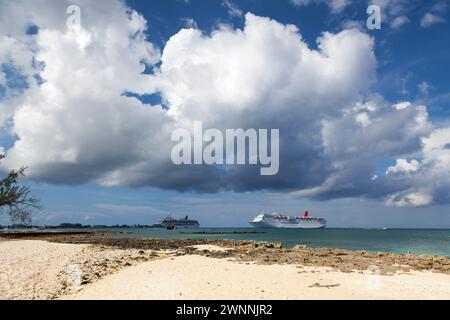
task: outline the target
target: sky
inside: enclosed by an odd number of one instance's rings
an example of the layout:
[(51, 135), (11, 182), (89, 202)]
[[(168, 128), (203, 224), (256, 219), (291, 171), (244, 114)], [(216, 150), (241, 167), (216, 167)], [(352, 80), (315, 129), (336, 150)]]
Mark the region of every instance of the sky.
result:
[[(383, 227), (450, 228), (450, 60), (450, 0), (388, 0), (243, 0), (91, 1), (87, 0), (69, 1), (64, 0), (14, 1), (0, 0), (0, 151), (7, 155), (0, 165), (1, 174), (23, 165), (28, 167), (27, 183), (41, 200), (44, 209), (34, 213), (34, 224), (78, 222), (85, 224), (151, 224), (166, 215), (195, 217), (203, 226), (218, 227), (245, 226), (259, 211), (295, 214), (308, 210), (314, 215), (326, 218), (330, 227)], [(278, 175), (261, 176), (257, 167), (249, 165), (175, 165), (171, 160), (171, 134), (179, 127), (191, 129), (197, 120), (206, 128), (280, 129), (280, 165)], [(366, 24), (369, 5), (377, 5), (381, 13), (381, 29), (369, 29)], [(2, 214), (0, 224), (10, 223)]]

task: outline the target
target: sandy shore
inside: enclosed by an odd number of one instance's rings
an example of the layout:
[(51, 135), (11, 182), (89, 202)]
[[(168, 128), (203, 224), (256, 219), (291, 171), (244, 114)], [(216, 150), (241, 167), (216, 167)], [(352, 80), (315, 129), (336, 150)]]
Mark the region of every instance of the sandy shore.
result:
[(128, 299), (304, 299), (450, 299), (450, 276), (428, 272), (419, 272), (403, 273), (391, 276), (381, 276), (370, 273), (346, 273), (334, 271), (328, 268), (314, 267), (299, 268), (292, 265), (267, 265), (243, 264), (225, 260), (193, 255), (143, 263), (120, 271), (86, 287), (75, 295), (63, 297), (65, 299)]
[(278, 245), (245, 241), (215, 240), (102, 239), (70, 236), (45, 239), (52, 241), (34, 240), (0, 240), (0, 299), (224, 299), (450, 299), (450, 277), (448, 273), (449, 259), (444, 257), (426, 257), (410, 255), (372, 254), (334, 249), (312, 249), (301, 246), (287, 250)]
[(82, 252), (86, 245), (49, 243), (49, 242), (34, 240), (24, 241), (0, 241), (0, 299), (49, 299), (57, 296), (61, 288), (59, 273), (69, 266), (72, 259)]
[(162, 252), (157, 254), (152, 251), (144, 251), (135, 249), (119, 250), (114, 248), (84, 244), (69, 244), (55, 243), (38, 240), (0, 240), (0, 299), (25, 299), (30, 300), (34, 299), (43, 300), (52, 299), (72, 293), (82, 289), (86, 285), (124, 268), (146, 261), (158, 259), (166, 256)]

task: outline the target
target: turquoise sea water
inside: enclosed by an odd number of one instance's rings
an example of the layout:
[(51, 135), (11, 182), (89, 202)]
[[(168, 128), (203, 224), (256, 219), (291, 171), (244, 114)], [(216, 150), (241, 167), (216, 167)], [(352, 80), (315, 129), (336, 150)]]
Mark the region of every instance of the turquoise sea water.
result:
[[(308, 230), (304, 229), (296, 230), (236, 228), (216, 229), (203, 229), (189, 230), (140, 229), (120, 229), (131, 233), (130, 234), (118, 235), (119, 237), (172, 239), (175, 238), (215, 238), (238, 239), (277, 242), (283, 242), (285, 247), (291, 247), (297, 244), (305, 244), (312, 247), (327, 247), (357, 250), (365, 250), (373, 252), (388, 252), (405, 253), (409, 251), (419, 254), (439, 255), (450, 256), (450, 230), (434, 229), (391, 229), (387, 230), (365, 229), (336, 229)], [(217, 232), (234, 232), (259, 231), (265, 233), (257, 234), (179, 234), (180, 231), (185, 232), (194, 231)]]

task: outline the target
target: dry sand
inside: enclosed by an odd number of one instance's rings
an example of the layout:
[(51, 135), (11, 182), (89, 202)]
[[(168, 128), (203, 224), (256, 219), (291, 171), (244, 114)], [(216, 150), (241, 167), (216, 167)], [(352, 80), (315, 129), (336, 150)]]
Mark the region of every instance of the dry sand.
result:
[(246, 264), (194, 255), (189, 255), (155, 261), (147, 262), (125, 269), (87, 286), (76, 294), (62, 299), (204, 299), (450, 299), (450, 276), (428, 272), (415, 272), (384, 276), (368, 273), (345, 273), (332, 271), (328, 268), (310, 267), (301, 268), (291, 265), (266, 265)]
[(152, 250), (124, 249), (86, 244), (72, 244), (58, 243), (36, 240), (0, 240), (0, 299), (53, 299), (63, 295), (73, 293), (83, 288), (85, 284), (92, 283), (106, 276), (127, 267), (132, 266), (141, 262), (165, 257), (164, 252), (156, 253)]
[[(69, 244), (55, 243), (36, 240), (9, 240), (0, 242), (0, 299), (50, 299), (59, 297), (61, 299), (450, 299), (450, 275), (425, 271), (402, 272), (391, 275), (379, 275), (375, 272), (342, 272), (323, 267), (303, 266), (292, 264), (269, 264), (265, 265), (238, 261), (233, 258), (218, 259), (202, 255), (189, 254), (181, 255), (139, 249), (119, 249), (107, 246), (86, 244)], [(67, 275), (78, 270), (82, 286), (72, 286)], [(221, 246), (201, 245), (196, 249), (216, 252), (224, 250)]]
[(56, 296), (61, 286), (58, 275), (62, 271), (70, 265), (70, 261), (80, 253), (86, 245), (66, 244), (60, 244), (34, 240), (13, 240), (11, 241), (0, 241), (0, 299), (49, 299)]

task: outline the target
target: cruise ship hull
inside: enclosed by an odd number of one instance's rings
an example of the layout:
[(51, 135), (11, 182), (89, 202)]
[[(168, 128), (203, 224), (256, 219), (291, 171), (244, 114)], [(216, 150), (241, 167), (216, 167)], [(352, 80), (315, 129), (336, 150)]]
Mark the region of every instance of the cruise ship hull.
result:
[(197, 229), (199, 228), (199, 224), (164, 224), (158, 223), (160, 224), (155, 224), (151, 227), (154, 228), (166, 228), (171, 225), (172, 225), (177, 229)]

